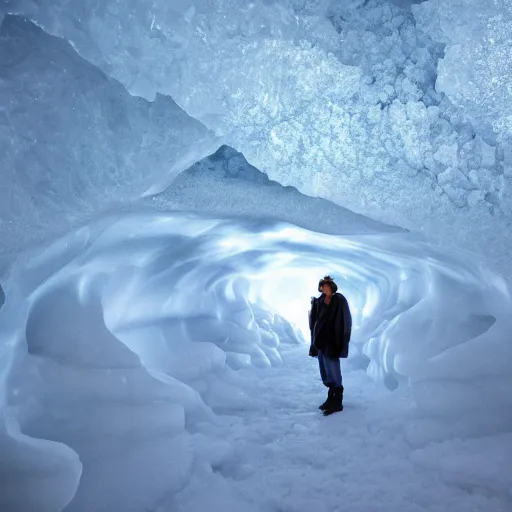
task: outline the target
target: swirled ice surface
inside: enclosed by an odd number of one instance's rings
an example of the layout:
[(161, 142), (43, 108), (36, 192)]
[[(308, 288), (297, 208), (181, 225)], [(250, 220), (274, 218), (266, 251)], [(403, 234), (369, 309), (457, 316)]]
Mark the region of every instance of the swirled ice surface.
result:
[[(345, 470), (360, 471), (355, 447), (368, 442), (369, 458), (378, 453), (373, 429), (382, 429), (383, 443), (394, 449), (406, 440), (415, 448), (411, 461), (396, 453), (397, 483), (386, 490), (386, 497), (402, 507), (410, 503), (401, 490), (413, 473), (422, 486), (433, 478), (425, 467), (439, 467), (444, 481), (484, 487), (501, 497), (508, 493), (507, 458), (502, 455), (511, 440), (505, 436), (510, 424), (510, 345), (505, 341), (510, 328), (510, 300), (502, 280), (481, 266), (465, 263), (461, 258), (436, 252), (402, 233), (330, 235), (267, 220), (246, 220), (177, 212), (126, 214), (106, 218), (72, 233), (36, 255), (17, 260), (3, 286), (7, 299), (0, 312), (1, 339), (2, 479), (10, 483), (2, 494), (3, 510), (102, 510), (202, 510), (209, 498), (218, 506), (235, 503), (239, 510), (261, 510), (286, 490), (276, 486), (265, 501), (252, 494), (264, 482), (251, 471), (251, 465), (265, 464), (254, 451), (261, 444), (271, 467), (277, 460), (280, 425), (289, 424), (290, 434), (306, 441), (312, 428), (326, 428), (326, 443), (339, 442), (339, 432), (317, 425), (313, 415), (317, 384), (304, 366), (307, 349), (306, 305), (324, 268), (330, 269), (352, 306), (355, 329), (345, 375), (347, 413), (338, 428), (354, 428), (366, 424), (365, 431), (354, 436), (354, 448), (340, 446), (340, 454), (353, 454)], [(460, 507), (502, 506), (499, 497), (465, 496)], [(271, 423), (247, 438), (247, 427), (236, 422), (255, 414)], [(375, 420), (379, 406), (349, 412), (378, 397), (389, 408)], [(318, 464), (331, 451), (327, 445), (317, 453), (304, 452), (305, 461)], [(435, 477), (435, 485), (448, 501), (458, 492)], [(361, 511), (370, 501), (363, 493), (355, 502)], [(368, 477), (372, 482), (383, 468), (377, 464)], [(379, 384), (372, 384), (361, 370), (367, 369)], [(354, 483), (346, 482), (340, 487), (352, 494)], [(293, 485), (294, 468), (283, 485)], [(235, 438), (216, 439), (220, 432)], [(487, 459), (499, 455), (493, 467)]]

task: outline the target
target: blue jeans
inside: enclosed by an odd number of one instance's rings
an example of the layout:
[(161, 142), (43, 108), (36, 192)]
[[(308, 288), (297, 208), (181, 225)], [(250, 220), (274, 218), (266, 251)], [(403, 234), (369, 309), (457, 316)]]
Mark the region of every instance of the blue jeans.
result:
[(331, 358), (324, 355), (322, 351), (318, 350), (318, 357), (320, 373), (322, 381), (326, 387), (338, 387), (338, 388), (342, 386), (342, 380), (340, 360), (339, 358)]

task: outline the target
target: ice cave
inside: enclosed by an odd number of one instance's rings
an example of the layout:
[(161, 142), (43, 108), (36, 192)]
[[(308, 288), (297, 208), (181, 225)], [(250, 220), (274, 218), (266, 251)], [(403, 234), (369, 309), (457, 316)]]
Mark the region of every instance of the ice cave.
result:
[[(0, 0), (0, 512), (511, 512), (512, 497), (512, 0), (14, 0)], [(316, 359), (308, 356), (311, 337), (308, 313), (321, 277), (331, 274), (350, 305), (352, 328), (349, 357), (341, 360), (345, 409), (325, 418), (317, 408), (325, 396)]]

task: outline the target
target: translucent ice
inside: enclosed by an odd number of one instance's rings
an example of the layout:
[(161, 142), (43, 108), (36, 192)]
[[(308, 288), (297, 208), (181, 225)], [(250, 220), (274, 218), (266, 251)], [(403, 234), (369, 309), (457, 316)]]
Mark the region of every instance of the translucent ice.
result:
[(0, 27), (0, 96), (2, 100), (0, 119), (0, 162), (2, 186), (0, 190), (0, 235), (3, 241), (0, 256), (17, 251), (33, 242), (48, 239), (93, 216), (100, 210), (122, 204), (141, 196), (147, 188), (172, 177), (206, 153), (213, 151), (212, 134), (202, 125), (188, 116), (169, 98), (158, 96), (152, 103), (130, 96), (120, 84), (77, 55), (69, 43), (51, 36), (23, 18), (8, 16)]
[[(244, 1), (229, 0), (170, 2), (109, 1), (100, 6), (84, 1), (42, 3), (15, 0), (8, 3), (8, 10), (25, 14), (49, 32), (71, 41), (79, 54), (124, 85), (133, 94), (152, 99), (159, 93), (172, 96), (181, 107), (220, 135), (272, 179), (313, 196), (323, 197), (372, 218), (425, 233), (432, 241), (454, 247), (461, 246), (488, 256), (502, 273), (511, 274), (510, 159), (510, 46), (510, 4), (507, 0), (476, 2), (430, 0), (420, 3), (377, 0), (348, 2)], [(491, 171), (492, 180), (475, 180), (471, 176), (482, 167)], [(162, 186), (149, 187), (151, 193), (162, 191)]]

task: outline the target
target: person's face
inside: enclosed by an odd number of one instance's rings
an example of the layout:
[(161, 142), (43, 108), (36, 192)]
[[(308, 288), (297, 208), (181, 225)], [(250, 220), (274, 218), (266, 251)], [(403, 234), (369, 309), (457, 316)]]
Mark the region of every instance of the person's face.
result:
[(332, 289), (330, 285), (326, 283), (327, 284), (323, 284), (320, 289), (321, 289), (322, 293), (326, 295), (327, 296), (332, 296)]

